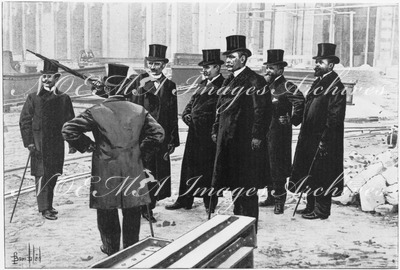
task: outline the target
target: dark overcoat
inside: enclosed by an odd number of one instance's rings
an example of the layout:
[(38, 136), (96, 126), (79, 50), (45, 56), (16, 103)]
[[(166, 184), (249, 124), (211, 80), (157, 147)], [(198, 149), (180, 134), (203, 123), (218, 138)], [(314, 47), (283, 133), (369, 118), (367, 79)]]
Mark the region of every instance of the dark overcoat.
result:
[[(226, 79), (220, 89), (220, 95), (217, 106), (216, 116), (216, 120), (213, 126), (213, 134), (217, 134), (216, 154), (214, 166), (213, 181), (212, 186), (217, 189), (226, 188), (234, 189), (242, 187), (246, 189), (255, 188), (264, 188), (270, 177), (266, 138), (267, 132), (271, 119), (271, 97), (270, 92), (266, 86), (266, 82), (264, 78), (253, 71), (247, 66), (238, 76), (232, 79), (232, 76)], [(252, 150), (251, 144), (253, 137), (262, 141), (262, 145), (260, 149)]]
[(339, 196), (343, 188), (343, 156), (344, 124), (346, 105), (346, 95), (344, 87), (337, 73), (333, 71), (321, 79), (316, 79), (307, 94), (306, 99), (302, 125), (300, 131), (293, 164), (293, 169), (290, 182), (293, 191), (298, 191), (305, 187), (303, 180), (307, 175), (320, 142), (326, 143), (328, 153), (324, 158), (318, 155), (311, 171), (311, 177), (308, 183), (312, 189), (323, 188), (323, 192), (331, 192), (336, 191), (333, 195)]
[[(166, 156), (166, 161), (164, 157), (168, 150), (169, 143), (175, 147), (179, 146), (178, 120), (176, 84), (162, 75), (159, 81), (160, 84), (157, 89), (153, 81), (149, 80), (149, 74), (145, 73), (140, 75), (136, 78), (130, 78), (134, 80), (132, 86), (131, 84), (132, 93), (128, 99), (132, 102), (143, 106), (163, 128), (165, 132), (165, 138), (158, 152), (154, 154), (152, 158), (147, 162), (146, 166), (152, 173), (155, 179), (161, 182), (161, 189), (155, 189), (159, 191), (155, 194), (158, 201), (171, 196), (171, 167), (169, 155)], [(153, 189), (155, 187), (149, 187)]]
[(29, 144), (34, 144), (36, 149), (32, 154), (31, 161), (31, 175), (51, 177), (56, 174), (62, 174), (64, 161), (64, 141), (61, 132), (63, 124), (74, 117), (74, 113), (72, 103), (70, 97), (66, 94), (62, 93), (57, 89), (54, 91), (47, 91), (43, 88), (37, 93), (33, 93), (29, 94), (21, 112), (19, 122), (23, 143), (26, 148)]
[[(272, 99), (272, 118), (268, 134), (268, 148), (270, 163), (271, 174), (272, 180), (277, 179), (285, 178), (290, 176), (292, 162), (292, 124), (296, 126), (300, 124), (302, 120), (304, 107), (304, 97), (295, 84), (286, 80), (285, 76), (280, 76), (279, 78), (269, 85)], [(285, 116), (287, 115), (291, 117), (291, 125), (282, 125), (279, 121), (279, 116)]]
[(216, 145), (211, 138), (211, 133), (215, 118), (216, 105), (218, 100), (218, 95), (216, 90), (220, 88), (224, 80), (224, 76), (220, 76), (206, 86), (207, 80), (201, 81), (199, 90), (194, 94), (182, 113), (182, 119), (187, 115), (191, 115), (192, 120), (189, 126), (182, 163), (179, 193), (181, 195), (187, 193), (198, 197), (202, 194), (193, 194), (197, 189), (210, 188), (211, 184), (215, 155)]
[(156, 150), (161, 143), (164, 137), (163, 129), (143, 107), (125, 100), (123, 96), (115, 96), (105, 99), (101, 104), (93, 106), (75, 118), (65, 123), (62, 132), (65, 139), (80, 152), (84, 152), (87, 147), (93, 143), (91, 139), (82, 133), (92, 131), (96, 147), (92, 157), (92, 177), (90, 191), (90, 208), (102, 209), (129, 208), (145, 204), (150, 202), (147, 185), (140, 182), (146, 178), (142, 161), (142, 157)]

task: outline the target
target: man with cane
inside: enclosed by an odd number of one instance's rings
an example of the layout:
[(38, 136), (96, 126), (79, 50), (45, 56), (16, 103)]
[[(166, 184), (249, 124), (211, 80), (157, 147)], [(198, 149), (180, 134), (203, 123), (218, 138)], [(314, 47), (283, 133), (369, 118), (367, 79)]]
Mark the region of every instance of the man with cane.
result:
[(339, 196), (343, 189), (343, 150), (344, 124), (346, 104), (346, 94), (342, 83), (337, 73), (333, 71), (334, 66), (341, 60), (335, 54), (336, 45), (329, 43), (320, 43), (318, 46), (318, 55), (312, 58), (316, 60), (315, 75), (317, 78), (313, 83), (306, 97), (303, 119), (293, 164), (293, 169), (290, 181), (290, 187), (291, 191), (298, 192), (309, 186), (310, 190), (307, 193), (307, 204), (305, 209), (298, 211), (304, 219), (325, 219), (329, 217), (331, 213), (331, 200), (332, 196)]
[[(140, 222), (140, 206), (150, 203), (143, 163), (160, 145), (164, 138), (164, 130), (143, 107), (125, 100), (123, 93), (129, 66), (109, 64), (108, 75), (103, 82), (108, 98), (101, 103), (90, 108), (64, 125), (62, 132), (64, 139), (81, 152), (93, 152), (92, 165), (92, 174), (90, 200), (90, 208), (97, 209), (97, 222), (103, 244), (100, 248), (102, 252), (111, 255), (119, 251), (121, 230), (118, 214), (118, 209), (122, 209), (123, 219), (122, 229), (123, 243), (124, 248), (132, 245), (139, 240)], [(94, 134), (95, 143), (83, 133), (90, 131)]]
[[(31, 163), (31, 175), (35, 176), (36, 192), (38, 207), (44, 218), (51, 220), (56, 220), (58, 212), (53, 206), (54, 188), (56, 184), (58, 176), (62, 174), (63, 170), (64, 156), (64, 143), (61, 131), (63, 124), (74, 117), (74, 113), (72, 103), (70, 97), (66, 94), (62, 93), (57, 89), (56, 84), (61, 75), (58, 71), (58, 67), (49, 61), (44, 61), (44, 66), (40, 80), (39, 92), (29, 94), (21, 112), (19, 123), (24, 146), (30, 151)], [(74, 153), (76, 149), (70, 148), (70, 153)]]

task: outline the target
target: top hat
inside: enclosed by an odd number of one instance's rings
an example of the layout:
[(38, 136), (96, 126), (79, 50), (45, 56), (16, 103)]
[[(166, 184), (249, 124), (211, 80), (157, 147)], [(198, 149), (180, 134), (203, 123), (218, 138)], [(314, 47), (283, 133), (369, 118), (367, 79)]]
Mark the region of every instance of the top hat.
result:
[(263, 63), (265, 65), (277, 65), (285, 67), (289, 64), (285, 61), (283, 61), (284, 50), (278, 49), (270, 49), (272, 50), (267, 50), (267, 62)]
[(149, 56), (145, 58), (147, 59), (145, 60), (152, 61), (162, 61), (166, 63), (167, 63), (170, 61), (166, 58), (165, 58), (167, 47), (168, 46), (157, 44), (150, 44), (149, 47)]
[(214, 64), (220, 65), (224, 64), (224, 61), (220, 59), (220, 49), (211, 49), (207, 50), (202, 50), (203, 56), (203, 60), (197, 65), (201, 66), (205, 66), (207, 65)]
[(315, 56), (312, 58), (317, 60), (322, 59), (333, 59), (335, 63), (336, 64), (340, 62), (340, 59), (336, 56), (335, 55), (336, 44), (328, 43), (319, 43), (318, 46), (318, 51), (317, 56)]
[[(43, 70), (39, 71), (43, 74), (53, 74), (58, 73), (58, 66), (53, 63), (53, 62), (46, 60), (44, 60), (44, 63)], [(59, 61), (53, 60), (51, 60), (57, 62)]]
[(249, 58), (252, 54), (251, 51), (246, 48), (246, 37), (242, 35), (234, 35), (226, 37), (227, 43), (227, 51), (222, 54), (224, 55), (228, 55), (235, 52), (240, 51), (244, 51), (247, 55)]
[(104, 82), (111, 86), (111, 87), (120, 85), (125, 79), (126, 79), (129, 68), (129, 66), (118, 64), (110, 64), (112, 63), (108, 64), (108, 76), (103, 77)]

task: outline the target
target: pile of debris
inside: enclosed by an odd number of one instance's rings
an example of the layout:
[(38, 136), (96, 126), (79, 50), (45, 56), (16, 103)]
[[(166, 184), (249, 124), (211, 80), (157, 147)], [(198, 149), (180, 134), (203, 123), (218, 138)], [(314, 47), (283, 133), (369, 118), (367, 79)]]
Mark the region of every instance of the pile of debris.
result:
[(362, 211), (370, 212), (374, 211), (381, 214), (393, 213), (398, 211), (398, 201), (399, 197), (398, 186), (398, 154), (397, 149), (391, 149), (378, 155), (361, 155), (354, 151), (350, 153), (348, 158), (345, 159), (344, 166), (344, 189), (343, 194), (339, 197), (333, 198), (334, 201), (339, 202), (345, 205), (354, 204), (360, 204)]

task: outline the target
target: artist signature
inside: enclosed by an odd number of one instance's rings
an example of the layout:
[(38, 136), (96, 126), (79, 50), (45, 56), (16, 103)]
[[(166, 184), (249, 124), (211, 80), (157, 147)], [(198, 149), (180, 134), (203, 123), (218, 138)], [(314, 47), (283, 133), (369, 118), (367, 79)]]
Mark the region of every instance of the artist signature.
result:
[(30, 266), (31, 262), (33, 264), (37, 262), (41, 262), (42, 257), (41, 256), (41, 248), (39, 247), (35, 247), (33, 244), (31, 247), (30, 243), (28, 243), (27, 248), (27, 254), (22, 254), (22, 255), (15, 251), (11, 257), (12, 263), (13, 264), (15, 265), (20, 263), (21, 262), (28, 262)]

